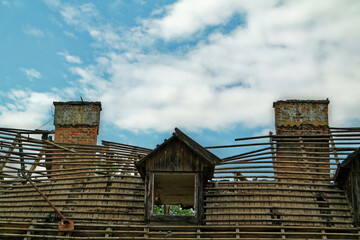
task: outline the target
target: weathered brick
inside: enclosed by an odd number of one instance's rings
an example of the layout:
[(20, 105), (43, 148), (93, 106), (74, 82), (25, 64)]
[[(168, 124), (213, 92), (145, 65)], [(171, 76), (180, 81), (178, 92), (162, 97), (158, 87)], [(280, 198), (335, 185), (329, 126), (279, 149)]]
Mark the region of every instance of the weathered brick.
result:
[[(316, 137), (318, 135), (329, 135), (328, 116), (328, 100), (289, 100), (287, 101), (279, 101), (274, 103), (275, 114), (276, 136), (290, 136), (299, 137), (307, 135)], [(283, 143), (277, 143), (277, 156), (283, 158), (277, 158), (275, 166), (275, 170), (277, 171), (276, 176), (281, 177), (301, 177), (305, 178), (308, 177), (305, 173), (321, 172), (330, 174), (330, 168), (327, 170), (316, 168), (325, 168), (330, 166), (325, 163), (329, 163), (329, 159), (315, 159), (316, 156), (329, 156), (328, 150), (324, 149), (329, 140), (313, 142), (307, 142), (305, 137), (301, 142)], [(306, 161), (300, 156), (313, 157), (310, 161), (313, 164), (306, 164)], [(284, 172), (305, 172), (303, 174), (279, 173), (279, 171)], [(295, 162), (292, 164), (281, 162)], [(314, 179), (321, 177), (317, 175)], [(321, 164), (314, 164), (315, 161)], [(304, 168), (302, 167), (309, 167), (309, 169)], [(282, 141), (286, 141), (285, 137)], [(305, 147), (312, 147), (308, 149)]]
[(55, 108), (55, 115), (54, 119), (55, 131), (55, 142), (63, 143), (86, 144), (97, 144), (97, 137), (99, 129), (101, 105), (100, 102), (54, 102)]
[[(54, 141), (58, 143), (78, 144), (95, 145), (97, 144), (97, 138), (99, 130), (101, 105), (100, 102), (54, 102), (55, 108), (54, 124), (55, 126), (55, 137)], [(79, 171), (79, 170), (68, 171), (69, 169), (84, 168), (84, 165), (68, 164), (61, 167), (71, 173)], [(60, 165), (50, 165), (52, 170), (60, 169)], [(73, 175), (63, 175), (59, 178), (75, 176)], [(71, 158), (64, 158), (64, 161), (71, 161)], [(87, 175), (84, 173), (78, 173), (82, 175)], [(83, 160), (89, 160), (88, 158)]]

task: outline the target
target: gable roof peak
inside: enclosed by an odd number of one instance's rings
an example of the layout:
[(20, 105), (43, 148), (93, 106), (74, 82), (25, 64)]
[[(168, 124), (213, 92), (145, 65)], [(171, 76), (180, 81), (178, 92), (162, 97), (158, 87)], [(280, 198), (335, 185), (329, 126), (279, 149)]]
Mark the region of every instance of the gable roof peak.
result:
[(203, 159), (208, 162), (212, 165), (214, 166), (220, 163), (222, 161), (218, 157), (203, 147), (184, 133), (178, 128), (176, 126), (172, 135), (169, 139), (165, 139), (165, 140), (162, 144), (158, 145), (157, 146), (156, 148), (143, 158), (138, 161), (135, 165), (143, 179), (144, 179), (145, 169), (144, 163), (150, 158), (157, 152), (160, 151), (163, 147), (171, 142), (175, 139), (177, 139), (183, 143)]

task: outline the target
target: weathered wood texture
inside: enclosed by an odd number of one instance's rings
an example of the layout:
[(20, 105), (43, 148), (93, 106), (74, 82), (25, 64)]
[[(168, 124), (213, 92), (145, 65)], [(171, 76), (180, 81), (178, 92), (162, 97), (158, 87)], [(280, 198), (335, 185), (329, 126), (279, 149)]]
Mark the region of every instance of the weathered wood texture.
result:
[[(173, 136), (155, 149), (144, 158), (137, 162), (136, 166), (143, 179), (146, 184), (145, 199), (145, 220), (150, 224), (197, 224), (202, 223), (204, 217), (203, 200), (205, 184), (213, 175), (216, 163), (220, 163), (220, 159), (207, 150), (176, 128)], [(193, 208), (194, 212), (194, 216), (179, 217), (181, 216), (161, 216), (153, 214), (153, 205), (179, 205), (186, 207)]]
[(359, 212), (360, 199), (359, 194), (360, 196), (360, 148), (350, 155), (340, 164), (335, 176), (335, 183), (342, 189), (344, 189), (347, 198), (349, 202), (350, 210), (354, 218), (355, 225), (360, 225), (360, 210)]
[[(56, 146), (46, 141), (28, 137), (27, 132), (1, 129), (0, 134), (0, 160), (2, 164), (0, 186), (0, 239), (166, 239), (331, 239), (360, 239), (359, 229), (353, 225), (353, 220), (345, 192), (333, 184), (336, 161), (341, 161), (358, 147), (360, 142), (360, 129), (331, 129), (330, 133), (334, 140), (333, 144), (320, 146), (330, 154), (325, 156), (310, 144), (304, 147), (309, 155), (304, 156), (300, 146), (282, 149), (282, 154), (290, 153), (275, 160), (285, 162), (296, 159), (298, 165), (291, 168), (273, 165), (278, 150), (277, 141), (300, 141), (292, 137), (284, 137), (272, 136), (273, 141), (266, 141), (271, 137), (257, 138), (249, 143), (243, 143), (232, 146), (215, 146), (214, 154), (219, 147), (222, 151), (238, 149), (237, 153), (225, 158), (216, 168), (214, 178), (206, 184), (203, 200), (204, 204), (203, 225), (175, 226), (164, 225), (156, 226), (145, 224), (144, 209), (145, 184), (134, 167), (134, 163), (151, 151), (147, 149), (104, 141), (102, 146), (75, 145), (63, 144)], [(33, 181), (66, 217), (75, 221), (75, 230), (69, 233), (59, 232), (57, 226), (58, 217), (30, 184), (16, 174), (23, 164), (32, 175)], [(289, 174), (300, 173), (294, 175), (278, 175), (285, 172)], [(329, 162), (318, 162), (320, 158)], [(51, 169), (55, 165), (60, 167)], [(190, 163), (189, 168), (194, 169)], [(72, 164), (75, 168), (69, 168)]]
[(207, 170), (209, 164), (193, 151), (190, 149), (183, 143), (179, 141), (174, 141), (168, 145), (164, 146), (164, 149), (162, 149), (153, 154), (153, 156), (145, 163), (147, 171), (168, 172), (203, 172)]

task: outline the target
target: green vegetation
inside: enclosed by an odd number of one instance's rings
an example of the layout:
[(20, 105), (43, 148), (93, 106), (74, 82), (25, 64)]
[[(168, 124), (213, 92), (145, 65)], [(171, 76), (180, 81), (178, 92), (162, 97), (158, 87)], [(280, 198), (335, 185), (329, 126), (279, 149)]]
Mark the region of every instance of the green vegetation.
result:
[[(168, 206), (170, 207), (169, 211), (169, 215), (187, 215), (191, 216), (195, 214), (194, 210), (192, 208), (190, 209), (182, 209), (181, 205), (172, 205)], [(164, 215), (164, 205), (158, 206), (154, 205), (153, 214), (160, 215)]]

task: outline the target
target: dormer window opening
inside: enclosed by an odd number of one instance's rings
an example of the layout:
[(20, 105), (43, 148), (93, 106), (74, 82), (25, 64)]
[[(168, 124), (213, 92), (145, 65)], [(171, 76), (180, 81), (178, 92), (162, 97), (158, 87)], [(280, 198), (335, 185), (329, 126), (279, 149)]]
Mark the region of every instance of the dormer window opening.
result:
[(152, 215), (162, 215), (185, 216), (195, 216), (197, 212), (196, 189), (196, 182), (197, 178), (196, 174), (188, 173), (179, 174), (169, 173), (153, 173), (153, 191), (151, 195), (152, 199)]

